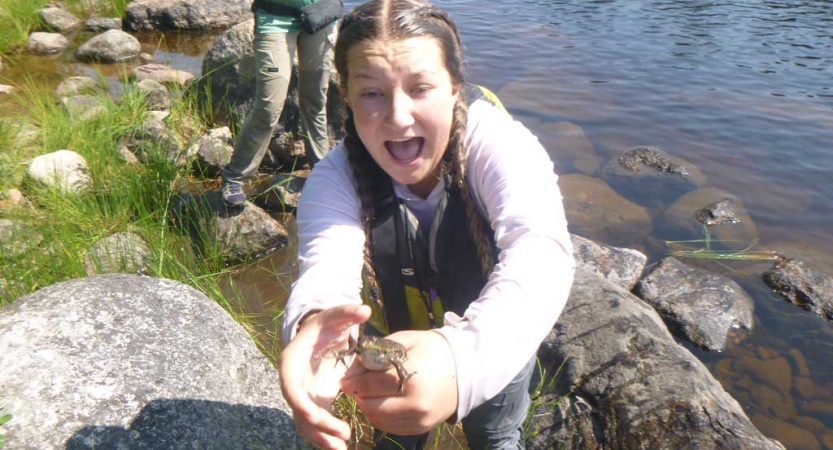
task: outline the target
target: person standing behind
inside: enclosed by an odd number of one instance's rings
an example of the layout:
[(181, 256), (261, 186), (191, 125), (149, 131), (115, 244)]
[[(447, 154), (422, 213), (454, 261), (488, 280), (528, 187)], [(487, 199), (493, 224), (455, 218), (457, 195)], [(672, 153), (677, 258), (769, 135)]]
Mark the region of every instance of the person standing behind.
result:
[(222, 198), (230, 205), (241, 205), (247, 200), (243, 188), (244, 181), (255, 174), (267, 150), (273, 132), (279, 121), (287, 95), (292, 71), (293, 57), (297, 50), (298, 62), (298, 88), (300, 116), (307, 157), (313, 165), (325, 156), (330, 147), (327, 129), (326, 102), (333, 57), (334, 33), (336, 17), (332, 17), (332, 22), (311, 33), (301, 19), (301, 7), (321, 2), (336, 3), (340, 13), (341, 0), (255, 0), (251, 8), (255, 14), (254, 51), (257, 65), (255, 100), (239, 132), (230, 162), (223, 168)]

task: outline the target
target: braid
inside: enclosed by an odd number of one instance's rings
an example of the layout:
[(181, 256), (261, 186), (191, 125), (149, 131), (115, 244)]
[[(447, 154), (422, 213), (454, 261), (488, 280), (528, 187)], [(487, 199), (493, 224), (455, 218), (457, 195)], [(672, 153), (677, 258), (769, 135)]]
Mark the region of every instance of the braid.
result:
[(372, 262), (372, 248), (371, 229), (374, 213), (373, 180), (375, 180), (380, 169), (372, 159), (359, 137), (354, 123), (352, 110), (347, 107), (347, 117), (344, 124), (345, 130), (344, 145), (347, 150), (349, 162), (353, 171), (358, 187), (358, 193), (361, 204), (361, 219), (365, 234), (365, 241), (363, 253), (362, 281), (367, 284), (372, 301), (380, 307), (383, 307), (376, 274)]
[(466, 180), (466, 172), (467, 148), (465, 140), (467, 116), (467, 107), (462, 92), (455, 105), (452, 129), (449, 143), (443, 163), (443, 168), (449, 173), (454, 189), (458, 190), (463, 203), (467, 221), (467, 225), (477, 248), (477, 253), (483, 275), (486, 280), (494, 267), (492, 243), (484, 230), (491, 229), (485, 218), (479, 213)]

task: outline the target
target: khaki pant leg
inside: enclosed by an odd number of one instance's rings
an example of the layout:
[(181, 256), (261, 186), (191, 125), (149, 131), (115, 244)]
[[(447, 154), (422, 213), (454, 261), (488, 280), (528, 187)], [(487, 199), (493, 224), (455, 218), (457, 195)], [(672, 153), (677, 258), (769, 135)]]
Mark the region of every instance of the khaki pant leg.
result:
[(292, 56), (295, 51), (297, 37), (299, 32), (254, 35), (254, 52), (257, 63), (256, 92), (253, 104), (238, 134), (237, 141), (230, 161), (223, 170), (223, 176), (225, 180), (240, 182), (256, 174), (258, 168), (267, 150), (273, 131), (277, 125), (286, 99), (292, 70)]
[(326, 108), (328, 87), (333, 66), (333, 62), (335, 31), (335, 22), (325, 27), (312, 35), (302, 32), (298, 37), (299, 101), (300, 114), (304, 133), (307, 155), (311, 162), (315, 163), (324, 157), (330, 148), (328, 133)]

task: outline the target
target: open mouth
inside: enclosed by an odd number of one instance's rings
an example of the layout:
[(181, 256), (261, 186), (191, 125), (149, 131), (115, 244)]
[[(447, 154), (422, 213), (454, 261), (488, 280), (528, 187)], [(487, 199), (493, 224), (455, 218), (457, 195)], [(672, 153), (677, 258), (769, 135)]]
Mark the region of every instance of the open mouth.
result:
[(395, 161), (402, 163), (410, 163), (419, 157), (422, 152), (424, 144), (424, 138), (420, 137), (415, 137), (409, 139), (398, 141), (385, 141), (384, 144), (388, 152)]

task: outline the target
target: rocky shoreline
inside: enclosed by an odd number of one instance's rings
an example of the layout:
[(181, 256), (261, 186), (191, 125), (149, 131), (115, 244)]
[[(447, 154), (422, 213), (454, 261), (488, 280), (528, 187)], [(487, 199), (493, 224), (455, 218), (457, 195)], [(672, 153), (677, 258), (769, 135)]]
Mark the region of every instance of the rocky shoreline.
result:
[[(816, 385), (800, 352), (785, 357), (761, 349), (742, 358), (720, 360), (711, 372), (682, 344), (712, 352), (725, 351), (755, 329), (755, 303), (743, 287), (726, 275), (669, 255), (646, 268), (648, 252), (630, 248), (660, 227), (669, 238), (692, 239), (706, 230), (721, 251), (740, 252), (759, 235), (738, 196), (710, 186), (696, 166), (650, 146), (633, 147), (606, 162), (597, 158), (580, 126), (564, 123), (557, 128), (567, 151), (550, 150), (557, 161), (564, 159), (583, 172), (560, 177), (569, 224), (584, 236), (572, 235), (579, 269), (566, 310), (538, 352), (548, 378), (531, 422), (528, 448), (613, 449), (649, 448), (746, 449), (833, 449), (833, 429), (808, 415), (833, 416), (833, 385)], [(261, 443), (286, 449), (304, 448), (279, 391), (277, 374), (241, 327), (208, 297), (180, 283), (144, 276), (149, 259), (147, 244), (137, 235), (121, 231), (97, 242), (84, 256), (88, 277), (47, 286), (0, 309), (0, 377), (6, 409), (15, 415), (6, 428), (6, 448), (173, 448), (186, 439), (211, 448), (250, 448)], [(76, 49), (78, 61), (115, 62), (133, 59), (141, 62), (126, 82), (145, 92), (152, 114), (141, 130), (114, 148), (127, 164), (145, 164), (144, 142), (165, 147), (169, 158), (205, 180), (215, 177), (232, 153), (230, 128), (222, 126), (199, 136), (182, 136), (167, 126), (172, 89), (209, 88), (215, 102), (225, 101), (231, 118), (244, 117), (253, 96), (252, 23), (247, 1), (209, 0), (192, 9), (185, 1), (136, 0), (129, 4), (126, 17), (82, 22), (54, 3), (41, 13), (50, 30), (32, 33), (26, 51), (47, 55), (67, 51), (73, 31), (82, 26), (99, 33)], [(208, 239), (218, 243), (229, 264), (252, 260), (287, 245), (291, 233), (272, 214), (293, 212), (307, 172), (294, 164), (302, 158), (294, 83), (264, 168), (274, 174), (249, 188), (255, 200), (238, 209), (228, 209), (215, 191), (181, 190), (170, 221), (199, 248)], [(776, 253), (771, 261), (751, 261), (749, 271), (782, 297), (827, 321), (833, 321), (833, 278), (794, 255)], [(205, 56), (201, 78), (151, 61), (128, 31), (161, 28), (200, 30), (227, 29)], [(91, 183), (84, 158), (71, 149), (55, 149), (28, 162), (27, 181), (86, 196)], [(74, 119), (82, 121), (107, 112), (90, 93), (103, 88), (90, 77), (69, 77), (56, 88), (55, 97)], [(5, 254), (24, 255), (39, 248), (41, 240), (21, 221), (0, 218), (0, 244)], [(333, 88), (328, 103), (333, 139), (339, 139), (343, 114), (338, 89)], [(0, 211), (27, 204), (24, 187), (0, 193)], [(761, 408), (746, 412), (723, 385), (748, 385), (749, 401)], [(15, 123), (18, 146), (37, 136), (39, 129)], [(635, 203), (644, 191), (660, 192), (676, 201)], [(0, 86), (0, 95), (14, 88)]]

